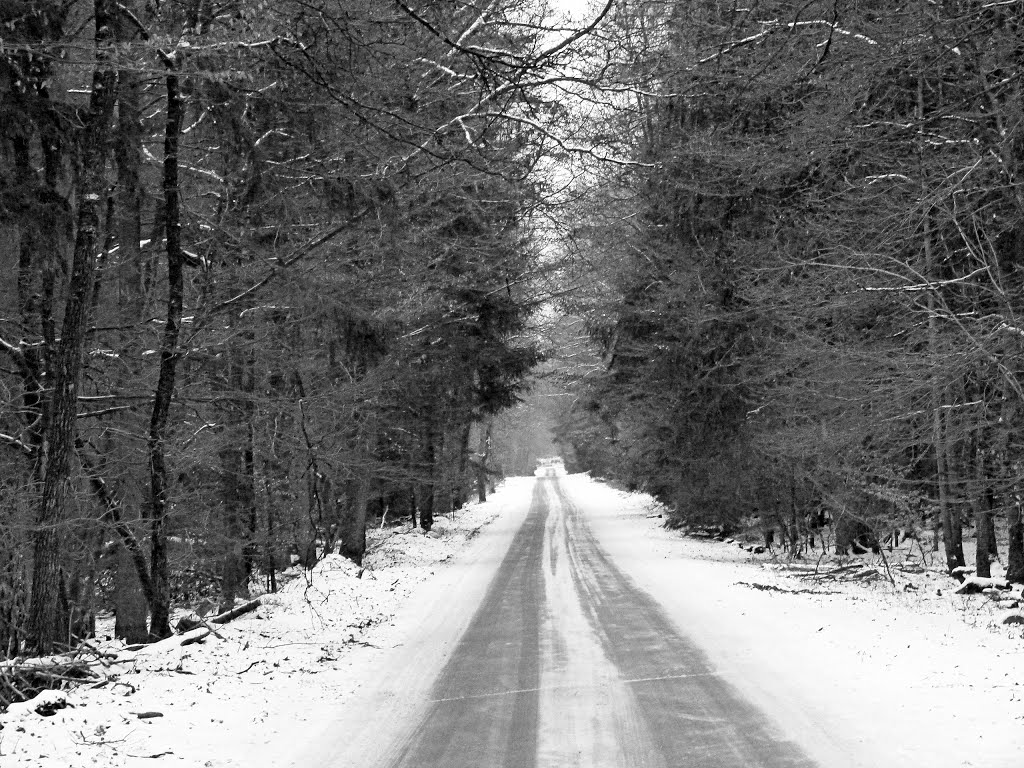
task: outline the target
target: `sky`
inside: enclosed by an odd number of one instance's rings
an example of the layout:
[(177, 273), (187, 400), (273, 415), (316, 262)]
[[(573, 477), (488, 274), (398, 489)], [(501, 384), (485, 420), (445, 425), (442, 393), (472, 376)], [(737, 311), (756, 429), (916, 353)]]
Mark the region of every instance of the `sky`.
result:
[(568, 14), (575, 20), (589, 15), (591, 0), (552, 0), (552, 6)]

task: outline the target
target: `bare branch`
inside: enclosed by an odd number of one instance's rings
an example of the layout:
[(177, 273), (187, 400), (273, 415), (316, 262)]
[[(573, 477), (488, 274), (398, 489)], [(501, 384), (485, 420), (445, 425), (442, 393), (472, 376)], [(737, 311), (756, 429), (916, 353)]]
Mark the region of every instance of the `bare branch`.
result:
[(0, 443), (18, 451), (29, 458), (34, 458), (36, 455), (36, 449), (22, 440), (8, 434), (0, 433)]

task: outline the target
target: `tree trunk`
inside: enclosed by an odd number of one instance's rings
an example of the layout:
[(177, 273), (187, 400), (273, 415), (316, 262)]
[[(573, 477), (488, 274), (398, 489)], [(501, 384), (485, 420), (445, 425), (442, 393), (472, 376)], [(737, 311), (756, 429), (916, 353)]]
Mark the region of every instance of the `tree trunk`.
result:
[(481, 424), (479, 443), (477, 452), (476, 475), (476, 482), (479, 502), (485, 502), (487, 499), (487, 463), (489, 455), (493, 423), (493, 419), (489, 417)]
[(802, 554), (801, 548), (802, 540), (802, 533), (800, 529), (800, 521), (796, 474), (792, 473), (790, 479), (790, 521), (788, 526), (789, 550), (791, 556), (799, 558)]
[(428, 532), (432, 529), (434, 517), (435, 488), (432, 482), (421, 482), (417, 484), (417, 506), (419, 521), (419, 527), (423, 530)]
[(435, 431), (432, 423), (428, 423), (424, 436), (423, 449), (424, 453), (423, 471), (426, 477), (417, 484), (417, 505), (419, 513), (419, 523), (422, 530), (429, 532), (433, 526), (435, 505), (435, 480), (437, 468), (435, 438)]
[(976, 558), (976, 575), (987, 578), (991, 576), (990, 555), (992, 524), (991, 512), (979, 510), (976, 514), (976, 531), (977, 535)]
[[(225, 442), (220, 452), (221, 468), (221, 497), (222, 501), (225, 551), (222, 562), (221, 611), (231, 610), (238, 594), (248, 597), (246, 558), (252, 541), (251, 528), (255, 507), (255, 495), (253, 466), (252, 423), (253, 418), (251, 360), (240, 350), (226, 351), (228, 401), (242, 399), (241, 403), (232, 403), (227, 406), (225, 418), (235, 426), (225, 436)], [(234, 439), (242, 429), (245, 437), (241, 440)]]
[[(946, 565), (949, 572), (964, 564), (961, 537), (962, 536), (958, 509), (954, 509), (954, 504), (949, 498), (948, 454), (947, 435), (943, 425), (942, 388), (939, 379), (940, 375), (936, 367), (931, 376), (932, 433), (936, 472), (935, 479)], [(931, 227), (931, 210), (922, 210), (923, 224), (923, 246), (925, 266), (924, 274), (930, 279), (935, 278), (937, 273)], [(938, 355), (938, 325), (936, 289), (931, 289), (927, 297), (929, 349), (934, 362)], [(923, 120), (924, 100), (924, 76), (919, 72), (917, 100), (918, 119)], [(927, 198), (927, 189), (922, 175), (922, 205)]]
[(986, 508), (988, 512), (989, 521), (987, 526), (988, 542), (987, 550), (991, 560), (999, 561), (999, 555), (996, 528), (995, 517), (991, 511), (994, 507), (994, 500), (991, 489), (986, 489)]
[(143, 133), (140, 104), (141, 80), (135, 72), (123, 71), (119, 73), (118, 138), (115, 147), (115, 157), (117, 168), (117, 234), (119, 243), (118, 260), (118, 291), (123, 318), (128, 323), (138, 322), (144, 318), (147, 301), (147, 289), (143, 275), (141, 244), (142, 234), (142, 210), (143, 194), (140, 179)]
[(342, 514), (340, 526), (339, 549), (340, 554), (361, 566), (366, 549), (366, 533), (367, 511), (371, 479), (367, 473), (360, 473), (359, 477), (350, 485), (352, 491), (346, 501), (346, 508)]
[(118, 546), (114, 564), (113, 598), (115, 617), (115, 637), (123, 640), (128, 644), (145, 643), (148, 639), (148, 607), (135, 566), (125, 546)]
[[(258, 528), (259, 518), (257, 504), (257, 493), (255, 463), (255, 430), (254, 425), (255, 409), (251, 396), (247, 399), (246, 414), (246, 443), (243, 455), (244, 479), (248, 508), (248, 514), (245, 543), (243, 553), (243, 568), (245, 576), (246, 593), (248, 596), (248, 586), (256, 568), (259, 548), (258, 539)], [(249, 360), (249, 369), (248, 392), (252, 393), (254, 386), (251, 360)]]
[(180, 195), (178, 183), (178, 142), (182, 126), (183, 110), (178, 75), (172, 71), (166, 76), (167, 112), (164, 141), (163, 182), (168, 292), (167, 312), (160, 349), (160, 368), (153, 403), (147, 444), (150, 481), (149, 517), (151, 546), (150, 573), (152, 592), (150, 637), (155, 640), (170, 636), (170, 587), (166, 535), (169, 483), (165, 443), (169, 411), (174, 392), (179, 358), (178, 343), (182, 313), (184, 289), (183, 279), (184, 259), (180, 236)]
[(981, 430), (977, 429), (970, 450), (969, 464), (973, 464), (974, 488), (969, 491), (972, 509), (976, 524), (976, 575), (987, 578), (991, 576), (991, 550), (994, 539), (994, 528), (992, 514), (991, 495), (988, 489), (988, 481), (985, 457), (980, 445)]
[(1024, 583), (1024, 507), (1016, 500), (1009, 514), (1007, 560), (1006, 579), (1015, 583)]
[(952, 494), (951, 489), (962, 487), (955, 470), (956, 453), (950, 443), (949, 409), (935, 412), (940, 415), (945, 414), (936, 446), (942, 461), (941, 468), (938, 473), (939, 487), (939, 494), (944, 495), (942, 523), (942, 539), (945, 549), (946, 567), (950, 572), (966, 563), (964, 556), (964, 521), (961, 494)]
[(244, 582), (244, 563), (243, 520), (246, 514), (247, 506), (243, 488), (246, 484), (243, 479), (244, 470), (243, 453), (229, 440), (220, 454), (222, 524), (224, 533), (221, 566), (221, 585), (220, 612), (231, 610)]
[(452, 448), (449, 428), (446, 424), (437, 431), (434, 458), (433, 482), (435, 489), (434, 515), (450, 515), (453, 505), (453, 491), (455, 482), (453, 475), (454, 463), (451, 459)]
[(112, 0), (94, 0), (97, 66), (93, 76), (90, 100), (80, 145), (82, 171), (77, 186), (77, 230), (61, 335), (54, 357), (54, 385), (46, 437), (46, 461), (42, 496), (33, 537), (33, 577), (28, 629), (29, 647), (35, 653), (46, 654), (66, 645), (71, 639), (63, 569), (63, 528), (66, 518), (66, 501), (74, 491), (71, 476), (71, 459), (74, 449), (79, 383), (88, 312), (95, 275), (101, 203), (105, 196), (105, 155), (116, 96), (116, 73), (105, 65), (112, 36), (110, 28)]
[[(48, 414), (45, 405), (44, 366), (45, 358), (35, 346), (27, 346), (16, 351), (8, 350), (18, 368), (21, 381), (22, 431), (24, 443), (30, 448), (32, 465), (31, 477), (36, 493), (41, 489), (45, 470), (45, 458), (43, 448)], [(17, 282), (18, 300), (21, 318), (21, 336), (27, 340), (40, 335), (47, 343), (47, 349), (52, 339), (47, 339), (46, 329), (52, 326), (53, 318), (43, 313), (52, 311), (52, 307), (40, 300), (40, 294), (52, 293), (51, 287), (36, 286), (36, 274), (42, 284), (52, 284), (54, 270), (46, 264), (53, 256), (48, 259), (40, 253), (36, 234), (28, 227), (21, 234)], [(13, 141), (18, 183), (29, 185), (37, 183), (28, 138)]]
[(457, 479), (453, 493), (453, 509), (459, 509), (465, 505), (468, 494), (467, 487), (471, 482), (468, 472), (468, 464), (470, 452), (469, 447), (473, 422), (467, 418), (466, 424), (462, 428), (458, 442)]
[(267, 468), (270, 464), (269, 459), (265, 461), (264, 478), (263, 476), (266, 499), (266, 520), (263, 551), (264, 566), (268, 579), (268, 590), (274, 594), (277, 590), (276, 572), (278, 547), (275, 508), (275, 500)]
[(366, 418), (363, 427), (362, 444), (363, 466), (358, 468), (358, 476), (353, 486), (353, 492), (347, 501), (348, 506), (341, 520), (340, 553), (361, 566), (366, 548), (366, 535), (367, 509), (374, 475), (370, 470), (376, 449), (377, 437), (377, 421), (375, 416), (371, 415)]
[(947, 456), (945, 435), (942, 423), (942, 412), (937, 406), (933, 410), (934, 418), (933, 431), (936, 456), (936, 479), (939, 501), (944, 551), (947, 571), (951, 573), (956, 568), (965, 565), (962, 542), (962, 522), (957, 501), (949, 498), (949, 474), (947, 470)]

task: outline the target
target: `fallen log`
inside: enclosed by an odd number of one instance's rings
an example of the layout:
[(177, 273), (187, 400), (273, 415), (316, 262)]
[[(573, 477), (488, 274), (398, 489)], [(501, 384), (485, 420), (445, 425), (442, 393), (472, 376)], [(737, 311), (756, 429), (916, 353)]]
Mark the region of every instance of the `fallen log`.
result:
[(207, 620), (209, 623), (218, 624), (224, 624), (238, 617), (254, 610), (261, 604), (259, 599), (257, 598)]
[(202, 642), (205, 638), (211, 634), (213, 631), (206, 627), (200, 627), (181, 636), (180, 647)]
[(963, 581), (961, 585), (955, 590), (955, 594), (963, 594), (965, 595), (983, 593), (986, 589), (993, 589), (1006, 591), (1011, 589), (1011, 583), (1004, 579), (973, 576), (968, 576)]

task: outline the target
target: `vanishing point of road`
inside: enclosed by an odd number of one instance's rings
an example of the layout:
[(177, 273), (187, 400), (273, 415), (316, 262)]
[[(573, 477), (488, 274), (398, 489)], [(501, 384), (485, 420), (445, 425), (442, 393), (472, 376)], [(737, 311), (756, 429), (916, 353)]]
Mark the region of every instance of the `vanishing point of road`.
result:
[[(667, 617), (661, 606), (623, 574), (602, 548), (588, 525), (585, 512), (575, 505), (558, 477), (541, 477), (535, 482), (531, 506), (475, 613), (399, 743), (389, 747), (386, 768), (642, 768), (811, 768), (816, 765), (714, 671), (703, 652)], [(751, 642), (768, 642), (752, 627)]]

